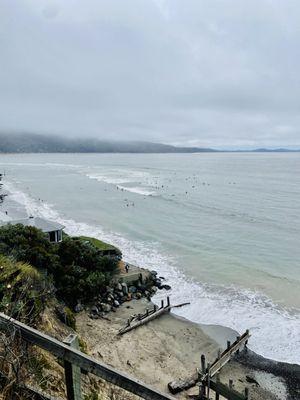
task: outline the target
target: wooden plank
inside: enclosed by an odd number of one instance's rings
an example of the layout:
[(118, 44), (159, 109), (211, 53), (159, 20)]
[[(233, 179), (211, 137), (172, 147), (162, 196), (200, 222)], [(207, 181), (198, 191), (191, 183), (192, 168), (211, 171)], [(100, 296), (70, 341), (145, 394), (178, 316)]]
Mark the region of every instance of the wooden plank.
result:
[(164, 307), (166, 308), (161, 308), (157, 311), (138, 321), (133, 323), (133, 324), (126, 327), (122, 328), (119, 330), (119, 334), (121, 335), (128, 332), (157, 318), (163, 314), (170, 311), (170, 307)]
[(155, 307), (151, 313), (145, 314), (141, 316), (141, 315), (131, 321), (132, 325), (128, 324), (124, 327), (120, 329), (118, 333), (121, 335), (130, 331), (153, 320), (162, 315), (165, 313), (169, 312), (172, 308), (176, 308), (180, 307), (191, 304), (189, 303), (184, 303), (177, 305), (172, 306), (171, 307), (170, 302), (168, 297), (167, 303), (168, 305), (164, 307), (163, 304), (163, 299), (162, 302), (161, 309), (160, 307), (157, 311)]
[(229, 400), (247, 400), (247, 397), (231, 388), (228, 386), (220, 382), (215, 382), (214, 380), (210, 380), (210, 388), (217, 393), (222, 396)]
[(147, 400), (174, 400), (174, 398), (168, 395), (160, 392), (141, 382), (131, 377), (124, 373), (120, 372), (77, 350), (71, 348), (67, 345), (47, 335), (18, 321), (13, 319), (2, 313), (0, 313), (0, 329), (4, 330), (13, 325), (20, 333), (24, 340), (48, 351), (55, 356), (76, 365), (82, 369), (95, 375), (117, 386), (122, 388)]
[(229, 361), (233, 354), (239, 350), (243, 345), (245, 345), (248, 340), (250, 336), (249, 332), (247, 329), (246, 332), (240, 337), (227, 349), (221, 354), (221, 357), (216, 359), (209, 369), (209, 373), (210, 377), (212, 377)]

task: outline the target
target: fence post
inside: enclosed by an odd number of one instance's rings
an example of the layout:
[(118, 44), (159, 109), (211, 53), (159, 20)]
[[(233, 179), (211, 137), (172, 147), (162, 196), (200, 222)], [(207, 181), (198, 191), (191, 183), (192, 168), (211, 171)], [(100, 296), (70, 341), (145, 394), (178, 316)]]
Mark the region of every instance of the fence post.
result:
[[(220, 381), (220, 372), (217, 372), (216, 377), (216, 383), (218, 384)], [(216, 388), (215, 395), (215, 400), (219, 400), (220, 398), (219, 393), (218, 393)]]
[[(70, 400), (82, 400), (81, 391), (81, 368), (73, 364), (68, 361), (64, 360), (65, 378), (66, 383), (67, 399)], [(79, 345), (78, 336), (75, 334), (71, 334), (64, 340), (63, 344), (64, 343), (75, 349), (79, 349)]]

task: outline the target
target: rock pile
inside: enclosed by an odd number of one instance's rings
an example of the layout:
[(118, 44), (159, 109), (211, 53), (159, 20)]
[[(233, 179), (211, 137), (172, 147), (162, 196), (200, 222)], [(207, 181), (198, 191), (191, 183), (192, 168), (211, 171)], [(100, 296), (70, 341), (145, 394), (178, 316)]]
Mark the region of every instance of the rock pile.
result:
[[(171, 286), (161, 283), (165, 279), (162, 277), (157, 277), (157, 271), (151, 271), (148, 279), (144, 280), (141, 273), (140, 278), (135, 282), (128, 285), (124, 282), (118, 282), (105, 288), (107, 289), (93, 300), (95, 300), (93, 305), (90, 309), (90, 318), (95, 319), (103, 317), (111, 311), (115, 311), (122, 303), (130, 301), (133, 299), (140, 299), (144, 297), (150, 301), (152, 295), (156, 293), (158, 289), (170, 290)], [(75, 308), (75, 312), (81, 311), (82, 307), (80, 303), (78, 303)]]

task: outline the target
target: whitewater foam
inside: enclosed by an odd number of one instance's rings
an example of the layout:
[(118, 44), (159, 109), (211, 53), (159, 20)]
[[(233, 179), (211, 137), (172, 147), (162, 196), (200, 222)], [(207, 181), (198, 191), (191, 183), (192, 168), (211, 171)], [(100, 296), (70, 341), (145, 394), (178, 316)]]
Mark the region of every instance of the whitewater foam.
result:
[[(170, 294), (173, 302), (185, 302), (189, 301), (193, 304), (182, 309), (177, 309), (175, 313), (197, 323), (225, 325), (241, 333), (246, 329), (250, 329), (252, 337), (250, 341), (250, 348), (263, 356), (277, 360), (292, 363), (300, 363), (300, 316), (277, 306), (266, 295), (248, 290), (242, 290), (233, 286), (228, 287), (217, 285), (196, 282), (188, 278), (175, 267), (175, 262), (170, 255), (166, 255), (160, 247), (159, 243), (132, 242), (116, 233), (108, 232), (99, 226), (93, 226), (64, 217), (49, 204), (39, 202), (10, 184), (6, 183), (6, 189), (12, 193), (10, 198), (25, 207), (27, 213), (46, 218), (63, 224), (70, 235), (78, 235), (93, 236), (113, 244), (121, 248), (124, 256), (131, 263), (157, 270), (160, 275), (165, 276), (172, 287)], [(165, 293), (160, 292), (155, 296), (154, 301), (158, 301), (165, 297)]]
[(132, 187), (117, 185), (117, 186), (119, 189), (127, 191), (132, 193), (139, 194), (145, 196), (155, 196), (156, 194), (156, 192), (154, 191), (149, 191), (148, 189), (140, 187)]
[[(145, 196), (152, 196), (156, 195), (156, 191), (152, 190), (152, 186), (154, 182), (154, 178), (148, 172), (138, 171), (133, 171), (126, 169), (119, 170), (119, 169), (113, 170), (106, 170), (105, 173), (90, 172), (88, 173), (82, 172), (90, 179), (92, 179), (109, 184), (115, 185), (118, 189), (137, 194)], [(124, 184), (130, 184), (125, 186)], [(134, 184), (134, 186), (130, 185)]]

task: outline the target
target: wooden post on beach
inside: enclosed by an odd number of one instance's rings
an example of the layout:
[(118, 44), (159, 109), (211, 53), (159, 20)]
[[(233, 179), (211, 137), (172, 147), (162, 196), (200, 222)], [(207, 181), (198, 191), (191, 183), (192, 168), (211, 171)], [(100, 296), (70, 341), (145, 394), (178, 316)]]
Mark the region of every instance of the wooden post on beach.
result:
[(168, 295), (167, 297), (167, 305), (169, 308), (170, 304), (170, 299)]
[(207, 375), (207, 383), (206, 381), (207, 387), (207, 397), (209, 400), (210, 390), (210, 363), (207, 363), (207, 369), (206, 367)]
[[(240, 340), (240, 336), (237, 336), (236, 339), (238, 342)], [(239, 349), (235, 352), (238, 354), (239, 354)]]
[[(244, 345), (244, 350), (247, 351), (247, 348), (248, 340), (247, 340)], [(247, 328), (246, 333), (249, 334), (249, 330)]]
[(164, 308), (164, 300), (162, 298), (161, 303), (161, 308)]
[(230, 348), (231, 344), (231, 342), (229, 341), (227, 341), (227, 350)]
[(246, 386), (245, 391), (245, 400), (248, 400), (249, 396), (249, 390)]
[[(64, 360), (65, 377), (67, 396), (67, 400), (82, 400), (81, 391), (81, 369), (79, 366), (75, 365), (68, 361)], [(79, 345), (78, 336), (75, 334), (71, 334), (62, 342), (77, 350), (79, 349)]]
[[(202, 376), (204, 376), (206, 372), (206, 365), (205, 356), (203, 353), (201, 356), (201, 372)], [(206, 395), (206, 389), (205, 384), (206, 383), (202, 382), (200, 387), (200, 391), (199, 396), (200, 394), (200, 400), (204, 400)]]

